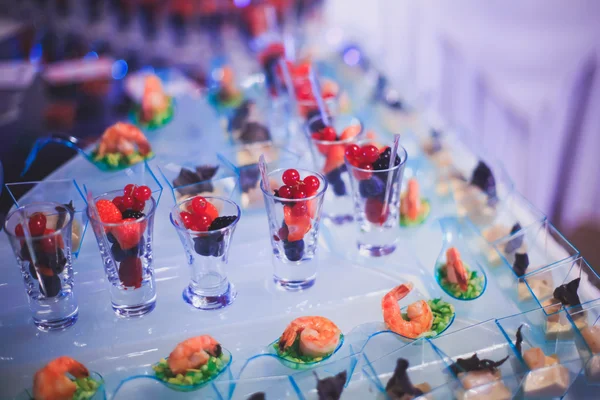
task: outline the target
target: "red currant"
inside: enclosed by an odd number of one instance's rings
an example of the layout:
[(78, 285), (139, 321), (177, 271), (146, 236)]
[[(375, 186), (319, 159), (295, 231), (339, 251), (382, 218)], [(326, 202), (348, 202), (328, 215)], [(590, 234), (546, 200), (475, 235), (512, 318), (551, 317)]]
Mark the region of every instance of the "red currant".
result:
[(32, 236), (39, 236), (43, 235), (46, 228), (46, 216), (42, 213), (34, 213), (30, 218), (28, 224), (29, 229)]
[(24, 230), (22, 225), (21, 224), (17, 224), (14, 231), (16, 236), (19, 237), (24, 237)]
[(201, 215), (196, 214), (195, 216), (194, 214), (194, 225), (196, 229), (194, 230), (203, 231), (207, 231), (210, 226), (212, 222), (212, 220), (209, 216), (205, 214), (201, 214)]
[[(363, 169), (361, 170), (354, 170), (354, 175), (356, 179), (360, 180), (364, 180), (369, 179), (372, 175), (371, 170), (372, 172), (373, 168), (371, 164), (361, 164), (358, 168)], [(363, 170), (367, 170), (368, 171), (361, 171)]]
[(134, 199), (133, 197), (129, 195), (126, 195), (122, 197), (122, 204), (125, 210), (130, 209), (132, 209), (134, 205)]
[[(39, 244), (41, 249), (44, 253), (51, 254), (56, 253), (57, 249), (56, 248), (56, 244), (57, 242), (54, 237), (50, 236), (52, 237), (47, 237), (40, 239)], [(51, 234), (54, 233), (54, 230), (48, 230), (50, 229), (46, 230), (47, 234)]]
[(321, 130), (321, 132), (322, 140), (327, 141), (334, 141), (337, 139), (337, 135), (333, 127), (327, 126)]
[(278, 191), (278, 197), (279, 197), (287, 199), (291, 199), (292, 197), (292, 189), (288, 186), (284, 185), (280, 187)]
[(361, 160), (364, 163), (374, 163), (379, 157), (379, 151), (377, 147), (373, 145), (365, 145), (360, 148), (360, 152)]
[(137, 199), (144, 202), (150, 199), (152, 193), (150, 188), (147, 186), (138, 186), (134, 191), (133, 197)]
[(141, 201), (137, 199), (134, 199), (132, 209), (136, 211), (143, 211), (145, 207), (145, 202)]
[(305, 185), (306, 191), (311, 195), (315, 194), (319, 188), (320, 186), (320, 182), (318, 178), (317, 177), (313, 175), (308, 175), (310, 176), (305, 177), (303, 181)]
[(292, 215), (298, 217), (299, 217), (303, 216), (307, 214), (308, 210), (306, 203), (307, 202), (297, 202), (293, 207), (291, 211)]
[(351, 144), (345, 147), (345, 155), (346, 157), (350, 162), (360, 156), (360, 147), (356, 144)]
[(194, 213), (199, 215), (207, 213), (206, 212), (207, 204), (207, 200), (204, 197), (200, 196), (196, 196), (192, 201), (192, 208)]
[(307, 197), (308, 197), (303, 187), (295, 186), (297, 187), (292, 188), (292, 198), (295, 199), (303, 199)]
[(125, 186), (124, 191), (124, 195), (129, 196), (133, 196), (134, 191), (136, 187), (137, 186), (133, 184), (129, 184)]
[(115, 206), (122, 212), (126, 210), (123, 203), (123, 196), (116, 196), (112, 201)]
[(193, 215), (190, 213), (185, 211), (180, 213), (180, 217), (186, 229), (190, 229), (193, 223)]
[(285, 185), (292, 186), (296, 185), (300, 179), (300, 175), (298, 171), (295, 169), (288, 169), (283, 173), (282, 178), (283, 182)]

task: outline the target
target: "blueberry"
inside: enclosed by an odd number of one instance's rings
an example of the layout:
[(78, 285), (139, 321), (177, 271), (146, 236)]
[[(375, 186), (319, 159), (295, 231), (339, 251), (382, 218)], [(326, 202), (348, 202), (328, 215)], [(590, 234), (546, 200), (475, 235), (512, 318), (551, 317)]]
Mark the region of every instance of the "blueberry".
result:
[(208, 256), (221, 257), (224, 253), (225, 245), (224, 240), (224, 235), (217, 235), (216, 237), (210, 236), (198, 237), (194, 238), (194, 248), (196, 252), (200, 255), (204, 256)]
[(53, 297), (57, 296), (60, 292), (61, 288), (61, 282), (60, 278), (56, 275), (48, 276), (42, 275), (42, 284), (40, 284), (40, 291), (47, 297)]
[(336, 183), (341, 181), (341, 172), (342, 172), (340, 168), (335, 168), (326, 174), (326, 178), (329, 183), (333, 185), (337, 184)]
[(376, 197), (380, 196), (385, 190), (385, 185), (378, 176), (373, 175), (370, 179), (361, 180), (359, 184), (359, 192), (363, 198)]
[(116, 243), (117, 241), (113, 234), (109, 232), (109, 233), (106, 234), (107, 238), (110, 243)]
[(326, 126), (322, 119), (323, 118), (317, 118), (315, 117), (320, 116), (320, 111), (317, 109), (310, 109), (306, 114), (306, 120), (309, 121), (309, 128), (311, 133), (318, 132), (325, 128)]
[(304, 252), (305, 244), (303, 240), (289, 242), (284, 240), (284, 249), (287, 259), (291, 261), (298, 261), (302, 259)]
[(522, 277), (525, 273), (525, 272), (529, 265), (529, 261), (528, 254), (526, 253), (516, 253), (515, 256), (515, 260), (513, 264), (513, 269), (517, 275), (517, 276)]
[(335, 195), (338, 196), (344, 196), (347, 194), (346, 187), (343, 181), (339, 181), (333, 185), (333, 190)]
[(121, 262), (127, 258), (134, 257), (138, 257), (142, 255), (143, 251), (143, 247), (145, 242), (143, 236), (138, 244), (138, 245), (126, 250), (122, 250), (118, 242), (114, 243), (111, 248), (111, 252), (116, 262)]

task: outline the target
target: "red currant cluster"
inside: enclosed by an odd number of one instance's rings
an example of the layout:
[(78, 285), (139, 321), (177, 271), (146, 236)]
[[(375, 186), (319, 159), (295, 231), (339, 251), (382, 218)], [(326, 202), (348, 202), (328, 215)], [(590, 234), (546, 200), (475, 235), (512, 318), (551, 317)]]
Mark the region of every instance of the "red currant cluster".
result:
[[(310, 175), (301, 180), (299, 172), (295, 169), (288, 169), (282, 174), (283, 185), (275, 191), (276, 196), (285, 199), (301, 200), (315, 195), (320, 187), (320, 181), (316, 176)], [(305, 216), (308, 212), (308, 206), (307, 202), (292, 202), (292, 211), (291, 211), (294, 216)]]
[(188, 211), (184, 211), (180, 213), (180, 217), (186, 229), (188, 229), (201, 232), (208, 231), (211, 225), (219, 216), (219, 212), (215, 206), (202, 196), (197, 196), (191, 201), (191, 205), (188, 207)]
[(371, 171), (378, 169), (376, 163), (380, 157), (380, 152), (376, 145), (370, 144), (359, 146), (356, 144), (351, 144), (346, 147), (345, 152), (346, 158), (350, 164), (365, 171), (354, 171), (355, 178), (361, 180), (369, 179), (372, 175)]
[(133, 184), (129, 184), (125, 186), (123, 196), (117, 196), (112, 201), (122, 213), (127, 210), (132, 210), (140, 212), (144, 209), (146, 201), (150, 199), (152, 193), (150, 188), (147, 186), (137, 186)]

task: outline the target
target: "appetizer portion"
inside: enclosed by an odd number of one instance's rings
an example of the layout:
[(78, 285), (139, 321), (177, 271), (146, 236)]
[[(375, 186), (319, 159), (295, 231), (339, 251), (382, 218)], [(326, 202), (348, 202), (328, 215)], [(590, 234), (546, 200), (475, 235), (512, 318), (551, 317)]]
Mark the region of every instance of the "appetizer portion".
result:
[(581, 334), (592, 353), (592, 357), (588, 362), (586, 366), (586, 371), (588, 378), (596, 381), (600, 380), (600, 325), (595, 325), (593, 326), (587, 326), (581, 329)]
[(468, 216), (477, 225), (491, 223), (496, 215), (496, 211), (495, 207), (498, 201), (496, 185), (496, 181), (492, 171), (486, 163), (479, 161), (469, 181), (452, 180), (454, 198), (457, 204), (457, 211), (460, 216)]
[(150, 158), (154, 155), (152, 151), (150, 143), (141, 130), (132, 124), (119, 122), (106, 129), (103, 134), (98, 145), (92, 154), (94, 162), (102, 168), (112, 170), (125, 168)]
[(280, 358), (299, 364), (303, 364), (319, 362), (331, 356), (340, 346), (342, 342), (343, 336), (340, 329), (330, 320), (324, 317), (318, 316), (308, 316), (297, 318), (291, 322), (277, 341), (273, 343), (273, 347), (276, 353)]
[[(198, 233), (193, 239), (195, 252), (202, 256), (223, 257), (225, 248), (224, 233), (220, 230), (227, 227), (233, 223), (239, 218), (235, 215), (221, 216), (218, 208), (205, 198), (201, 196), (197, 196), (191, 201), (187, 207), (187, 211), (180, 212), (179, 216), (185, 228)], [(217, 235), (214, 231), (220, 231)], [(206, 235), (201, 233), (206, 231)]]
[(400, 225), (404, 227), (410, 227), (423, 224), (429, 215), (430, 211), (430, 205), (428, 200), (421, 197), (420, 193), (419, 184), (415, 178), (411, 178), (408, 182), (406, 192), (402, 194), (400, 205)]
[(479, 359), (476, 353), (468, 358), (458, 358), (456, 362), (451, 365), (450, 369), (461, 382), (465, 392), (456, 397), (460, 399), (479, 400), (508, 400), (512, 398), (512, 394), (502, 381), (502, 376), (499, 367), (508, 360), (509, 356), (497, 361), (486, 359)]
[(484, 277), (479, 275), (478, 271), (470, 270), (469, 266), (465, 265), (457, 248), (452, 247), (446, 250), (446, 262), (438, 266), (436, 272), (436, 279), (444, 291), (455, 298), (465, 300), (472, 300), (478, 297), (483, 293), (484, 287)]
[[(572, 307), (576, 310), (581, 310), (581, 303), (577, 292), (579, 287), (580, 277), (574, 280), (556, 287), (552, 297), (542, 302), (546, 314), (549, 314), (546, 321), (546, 339), (568, 338), (573, 336), (573, 330), (571, 324), (561, 319), (558, 313), (562, 307)], [(585, 317), (585, 312), (577, 312), (572, 315), (576, 326), (581, 330), (588, 325)]]
[(228, 352), (224, 352), (222, 346), (214, 338), (209, 335), (202, 335), (190, 338), (178, 344), (167, 359), (162, 359), (152, 367), (158, 379), (169, 384), (173, 389), (190, 390), (194, 390), (203, 386), (221, 374), (228, 366), (231, 360), (231, 356)]
[[(502, 224), (495, 224), (483, 231), (482, 234), (488, 243), (493, 243), (498, 240), (514, 234), (522, 229), (520, 224), (517, 222), (510, 228)], [(499, 244), (498, 247), (499, 251), (506, 255), (512, 254), (516, 251), (522, 253), (526, 253), (526, 248), (523, 248), (524, 235), (520, 235), (515, 237), (514, 237), (504, 244)], [(498, 253), (494, 248), (488, 253), (488, 259), (492, 265), (496, 265), (500, 264), (501, 260)]]
[(143, 127), (152, 129), (160, 127), (169, 122), (173, 115), (173, 99), (164, 92), (160, 78), (153, 74), (146, 76), (144, 84), (144, 90), (140, 107), (138, 110), (134, 110), (134, 120)]
[(241, 102), (234, 110), (229, 120), (227, 128), (231, 141), (235, 143), (246, 144), (265, 142), (271, 141), (271, 134), (267, 125), (265, 125), (265, 118), (261, 113), (257, 104), (254, 100), (247, 99)]
[(455, 313), (452, 305), (439, 299), (435, 299), (427, 301), (423, 300), (419, 300), (407, 306), (404, 312), (400, 307), (398, 302), (409, 294), (413, 287), (412, 283), (405, 283), (394, 288), (383, 297), (382, 302), (383, 319), (387, 327), (392, 331), (402, 336), (412, 339), (423, 337), (433, 337), (438, 335), (444, 331), (453, 321)]
[(522, 347), (523, 337), (522, 332), (523, 324), (517, 329), (515, 346), (530, 371), (527, 375), (523, 386), (523, 390), (526, 397), (544, 397), (553, 398), (562, 396), (568, 388), (570, 384), (570, 375), (569, 371), (565, 366), (561, 365), (558, 356), (555, 354), (547, 356), (540, 347), (531, 347), (523, 352)]
[(91, 399), (100, 389), (103, 383), (101, 380), (97, 380), (91, 377), (89, 371), (84, 365), (70, 357), (66, 356), (61, 356), (51, 361), (45, 366), (36, 372), (34, 376), (33, 389), (33, 400), (78, 400)]
[(209, 95), (209, 101), (216, 109), (227, 108), (234, 108), (239, 106), (243, 100), (243, 94), (236, 84), (234, 70), (229, 66), (223, 66), (217, 73), (218, 77), (217, 81), (218, 85), (217, 89)]
[(407, 371), (409, 366), (409, 361), (403, 358), (399, 358), (394, 371), (390, 379), (387, 383), (385, 388), (387, 396), (392, 400), (410, 400), (423, 395), (431, 391), (431, 386), (426, 382), (414, 385), (412, 383)]
[(347, 371), (344, 370), (336, 375), (322, 379), (319, 379), (315, 372), (315, 376), (317, 381), (317, 392), (319, 400), (338, 400), (340, 399), (346, 383), (347, 379)]
[(451, 166), (453, 161), (452, 159), (451, 152), (444, 145), (441, 132), (439, 130), (432, 128), (429, 133), (429, 136), (423, 140), (421, 146), (424, 152), (438, 168), (443, 168)]

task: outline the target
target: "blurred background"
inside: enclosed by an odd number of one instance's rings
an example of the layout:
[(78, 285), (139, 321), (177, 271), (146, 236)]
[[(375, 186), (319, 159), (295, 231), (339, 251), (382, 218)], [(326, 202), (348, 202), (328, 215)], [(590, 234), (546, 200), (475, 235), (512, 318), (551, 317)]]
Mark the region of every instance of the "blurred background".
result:
[[(600, 265), (600, 168), (597, 157), (600, 146), (600, 82), (599, 65), (600, 31), (600, 2), (593, 0), (508, 2), (499, 0), (478, 1), (408, 0), (269, 0), (0, 0), (0, 181), (11, 182), (40, 180), (76, 154), (72, 150), (56, 146), (42, 152), (27, 174), (21, 177), (26, 157), (36, 139), (57, 131), (91, 141), (98, 138), (106, 126), (127, 114), (133, 104), (123, 87), (127, 75), (142, 69), (175, 67), (201, 88), (206, 84), (212, 61), (224, 55), (234, 59), (238, 72), (250, 74), (259, 68), (252, 53), (252, 40), (274, 23), (284, 28), (306, 18), (332, 33), (323, 40), (345, 39), (358, 41), (376, 65), (410, 101), (458, 129), (467, 144), (502, 159), (519, 191), (534, 203), (580, 250), (592, 265)], [(0, 198), (0, 221), (12, 204), (5, 191)], [(255, 11), (266, 3), (274, 5), (273, 21), (266, 20), (263, 13)]]

